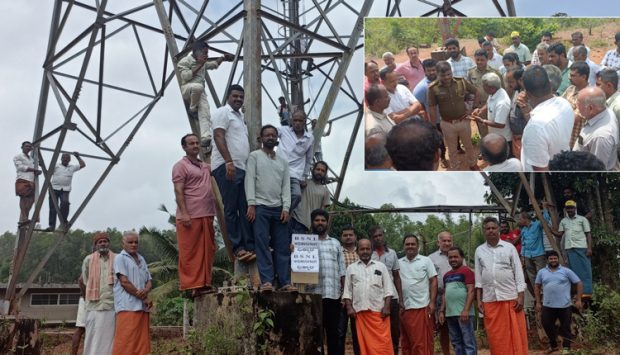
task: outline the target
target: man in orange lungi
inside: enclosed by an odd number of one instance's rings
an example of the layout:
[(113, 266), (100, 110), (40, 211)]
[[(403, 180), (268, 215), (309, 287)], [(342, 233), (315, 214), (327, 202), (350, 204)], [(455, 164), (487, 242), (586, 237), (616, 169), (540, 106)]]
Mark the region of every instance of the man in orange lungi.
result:
[(212, 190), (210, 165), (199, 160), (198, 155), (200, 148), (200, 142), (197, 136), (193, 134), (187, 134), (181, 140), (182, 147), (186, 154), (181, 160), (174, 165), (172, 172), (172, 177), (177, 205), (176, 220), (177, 239), (179, 252), (178, 270), (180, 290), (192, 290), (192, 298), (201, 294), (214, 292), (215, 288), (211, 285), (212, 277), (211, 273), (216, 249), (215, 244), (213, 222), (215, 211), (215, 198)]
[(487, 242), (477, 247), (475, 254), (475, 285), (479, 310), (484, 314), (484, 323), (491, 354), (504, 355), (527, 355), (528, 349), (525, 316), (523, 311), (524, 293), (526, 286), (521, 262), (515, 247), (509, 243), (499, 239), (499, 221), (493, 217), (486, 217), (483, 221), (483, 231)]
[(358, 241), (357, 251), (360, 259), (348, 266), (346, 273), (344, 291), (342, 298), (345, 303), (348, 315), (355, 318), (356, 329), (360, 347), (361, 355), (393, 355), (394, 351), (391, 343), (390, 324), (390, 302), (395, 293), (393, 284), (386, 266), (382, 263), (371, 259), (372, 248), (369, 239), (362, 239)]
[(419, 242), (417, 236), (411, 234), (404, 237), (403, 244), (406, 255), (399, 259), (401, 288), (403, 292), (399, 295), (401, 310), (401, 346), (403, 355), (432, 355), (434, 351), (433, 333), (434, 323), (431, 317), (435, 313), (437, 289), (437, 270), (429, 257), (419, 255)]
[(112, 355), (146, 355), (150, 353), (149, 313), (153, 302), (147, 298), (152, 287), (151, 276), (144, 258), (138, 253), (139, 237), (138, 233), (134, 231), (124, 232), (122, 241), (123, 249), (115, 258), (114, 263), (115, 282), (114, 287), (114, 305), (116, 314), (115, 331)]

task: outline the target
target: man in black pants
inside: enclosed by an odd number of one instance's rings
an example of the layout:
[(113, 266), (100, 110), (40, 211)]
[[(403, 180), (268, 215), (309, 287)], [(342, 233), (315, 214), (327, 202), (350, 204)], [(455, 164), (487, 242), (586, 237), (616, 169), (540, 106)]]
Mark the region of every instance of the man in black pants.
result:
[[(583, 289), (583, 284), (576, 274), (571, 270), (565, 267), (559, 266), (559, 257), (557, 252), (552, 250), (547, 252), (547, 267), (540, 270), (537, 274), (535, 282), (535, 289), (536, 311), (541, 312), (541, 318), (543, 327), (549, 339), (550, 348), (548, 352), (549, 353), (559, 350), (557, 342), (558, 330), (555, 325), (557, 319), (560, 321), (559, 335), (563, 337), (563, 352), (567, 354), (570, 350), (571, 336), (571, 332), (570, 328), (572, 311), (571, 302), (571, 284), (575, 284), (577, 291), (575, 302), (575, 307), (580, 311), (582, 307), (581, 300)], [(543, 294), (543, 301), (541, 304), (541, 289)]]
[(318, 235), (319, 247), (319, 283), (316, 285), (310, 285), (306, 287), (306, 291), (316, 293), (322, 295), (323, 318), (322, 321), (329, 355), (345, 355), (339, 346), (340, 340), (339, 336), (340, 310), (342, 309), (341, 298), (345, 275), (346, 272), (342, 247), (338, 240), (329, 236), (328, 231), (329, 213), (322, 209), (316, 209), (311, 212), (311, 228), (313, 233)]

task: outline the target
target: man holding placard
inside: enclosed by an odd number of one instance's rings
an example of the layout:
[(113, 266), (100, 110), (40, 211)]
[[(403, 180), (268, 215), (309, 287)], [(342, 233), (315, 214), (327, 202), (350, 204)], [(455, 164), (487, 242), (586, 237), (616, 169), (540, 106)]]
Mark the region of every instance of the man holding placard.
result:
[(306, 291), (316, 293), (322, 295), (323, 321), (323, 326), (327, 341), (328, 355), (339, 354), (344, 355), (344, 349), (339, 349), (339, 336), (338, 327), (342, 305), (340, 299), (346, 271), (341, 243), (336, 239), (327, 235), (328, 227), (329, 213), (321, 209), (315, 209), (311, 214), (311, 228), (313, 233), (318, 235), (319, 277), (319, 284), (306, 287)]

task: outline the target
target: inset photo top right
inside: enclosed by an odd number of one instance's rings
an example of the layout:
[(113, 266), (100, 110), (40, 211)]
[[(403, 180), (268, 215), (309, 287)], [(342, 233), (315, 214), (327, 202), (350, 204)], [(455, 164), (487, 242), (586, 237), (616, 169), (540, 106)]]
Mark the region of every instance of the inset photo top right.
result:
[(472, 171), (507, 172), (532, 171), (620, 171), (619, 148), (620, 93), (618, 83), (620, 72), (620, 18), (583, 18), (552, 17), (548, 18), (365, 18), (364, 106), (365, 114), (365, 166), (367, 170), (388, 169), (402, 171)]

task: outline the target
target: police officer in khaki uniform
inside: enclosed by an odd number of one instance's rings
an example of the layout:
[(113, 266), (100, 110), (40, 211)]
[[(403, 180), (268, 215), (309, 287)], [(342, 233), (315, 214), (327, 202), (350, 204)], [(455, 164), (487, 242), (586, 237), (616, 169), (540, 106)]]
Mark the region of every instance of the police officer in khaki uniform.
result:
[[(473, 114), (485, 119), (487, 115), (486, 106), (488, 95), (484, 90), (482, 84), (482, 77), (486, 74), (491, 72), (496, 74), (501, 78), (501, 74), (496, 70), (487, 65), (488, 61), (488, 54), (486, 50), (482, 49), (478, 49), (475, 53), (474, 58), (476, 65), (476, 67), (470, 69), (467, 74), (467, 80), (475, 86), (478, 92), (478, 100), (474, 102), (473, 107), (477, 110), (474, 110)], [(482, 139), (488, 132), (488, 128), (486, 125), (477, 123), (478, 130)]]
[(466, 153), (466, 161), (470, 170), (478, 170), (474, 153), (474, 149), (471, 140), (471, 130), (470, 121), (465, 118), (469, 113), (465, 105), (468, 93), (474, 96), (474, 103), (479, 101), (477, 89), (464, 78), (453, 78), (451, 67), (448, 62), (442, 61), (437, 64), (438, 79), (429, 85), (428, 98), (429, 113), (433, 124), (437, 123), (437, 115), (435, 107), (438, 106), (441, 117), (441, 121), (440, 125), (448, 151), (451, 169), (456, 170), (460, 169), (456, 161), (457, 151), (457, 140), (460, 139), (464, 146)]

